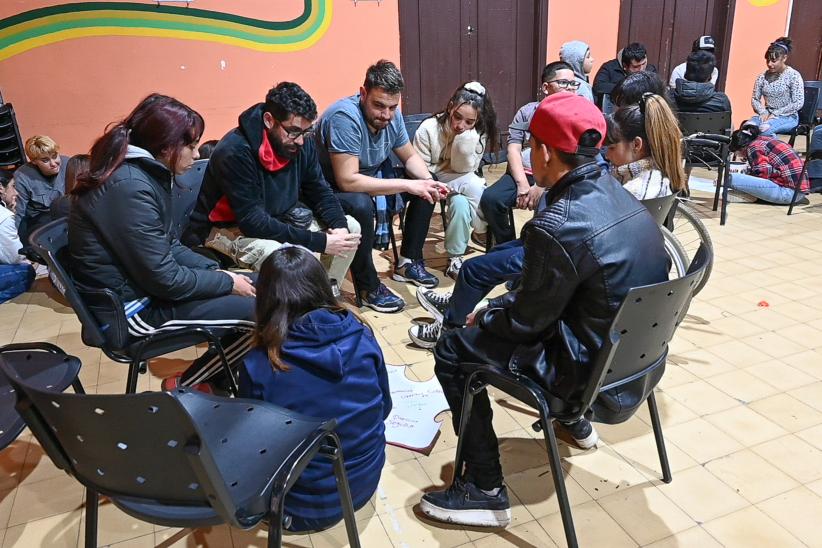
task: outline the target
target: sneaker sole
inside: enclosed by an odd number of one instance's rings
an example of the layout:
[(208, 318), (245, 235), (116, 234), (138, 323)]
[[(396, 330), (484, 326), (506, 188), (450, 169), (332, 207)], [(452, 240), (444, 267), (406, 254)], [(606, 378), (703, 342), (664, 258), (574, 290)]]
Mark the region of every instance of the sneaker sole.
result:
[(561, 440), (580, 449), (587, 450), (596, 447), (599, 440), (598, 433), (592, 424), (592, 432), (585, 439), (576, 439), (565, 429), (559, 426), (557, 422), (553, 422), (555, 435)]
[(511, 509), (499, 510), (476, 509), (464, 510), (452, 510), (439, 507), (423, 499), (420, 504), (420, 510), (426, 515), (438, 521), (463, 525), (481, 527), (506, 527), (511, 521)]
[(406, 283), (410, 283), (418, 287), (424, 287), (428, 289), (436, 288), (439, 284), (439, 279), (435, 279), (432, 283), (434, 285), (428, 285), (425, 283), (411, 278), (407, 278), (395, 272), (391, 275), (393, 280)]
[(402, 311), (405, 306), (405, 302), (397, 307), (388, 307), (376, 305), (363, 300), (361, 305), (364, 307), (368, 307), (378, 312), (383, 313), (396, 313)]
[(426, 349), (434, 349), (436, 346), (436, 342), (425, 341), (419, 338), (413, 334), (413, 327), (408, 330), (409, 336), (415, 345), (421, 348)]
[(439, 322), (442, 323), (444, 319), (444, 315), (438, 311), (436, 307), (429, 302), (422, 295), (422, 287), (416, 291), (416, 297), (419, 304)]

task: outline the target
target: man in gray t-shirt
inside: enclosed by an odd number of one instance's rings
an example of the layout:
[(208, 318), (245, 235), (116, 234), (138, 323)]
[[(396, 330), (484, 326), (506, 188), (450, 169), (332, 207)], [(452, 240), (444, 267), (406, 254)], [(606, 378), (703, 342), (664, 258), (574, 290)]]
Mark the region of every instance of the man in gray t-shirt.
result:
[[(358, 220), (362, 230), (362, 242), (351, 265), (352, 275), (363, 304), (381, 312), (399, 312), (406, 303), (382, 284), (377, 276), (371, 251), (374, 240), (375, 196), (378, 201), (400, 193), (407, 205), (399, 263), (394, 266), (393, 279), (431, 288), (437, 286), (440, 280), (425, 269), (422, 252), (434, 206), (447, 192), (446, 186), (433, 180), (425, 164), (410, 144), (401, 113), (398, 107), (404, 83), (400, 72), (392, 62), (381, 60), (369, 68), (359, 94), (344, 98), (331, 105), (322, 115), (316, 137), (320, 162), (326, 179), (331, 183), (345, 212)], [(392, 151), (403, 164), (407, 178), (397, 178), (382, 168)]]

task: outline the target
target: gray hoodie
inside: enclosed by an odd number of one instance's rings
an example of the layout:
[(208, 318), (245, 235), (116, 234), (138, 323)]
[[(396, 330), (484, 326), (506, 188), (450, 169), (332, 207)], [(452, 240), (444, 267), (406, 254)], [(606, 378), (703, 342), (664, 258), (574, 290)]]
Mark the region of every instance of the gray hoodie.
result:
[(583, 68), (585, 58), (590, 48), (588, 44), (582, 41), (577, 40), (573, 40), (562, 45), (560, 49), (560, 60), (570, 65), (575, 73), (575, 78), (580, 84), (577, 94), (593, 102), (593, 95), (591, 86), (588, 81), (588, 77)]

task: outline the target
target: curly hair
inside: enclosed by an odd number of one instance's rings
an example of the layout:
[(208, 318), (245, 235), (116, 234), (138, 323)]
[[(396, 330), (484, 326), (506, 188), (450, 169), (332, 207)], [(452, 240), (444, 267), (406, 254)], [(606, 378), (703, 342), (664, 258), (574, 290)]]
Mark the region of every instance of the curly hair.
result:
[(317, 109), (314, 101), (298, 84), (291, 82), (281, 82), (267, 93), (264, 109), (280, 122), (284, 121), (292, 115), (296, 115), (311, 121), (315, 120), (317, 116)]

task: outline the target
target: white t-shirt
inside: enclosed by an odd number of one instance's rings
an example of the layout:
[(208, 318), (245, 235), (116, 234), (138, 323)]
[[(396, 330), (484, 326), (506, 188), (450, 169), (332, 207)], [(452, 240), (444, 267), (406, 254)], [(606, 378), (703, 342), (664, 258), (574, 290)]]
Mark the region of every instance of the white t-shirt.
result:
[(26, 260), (24, 257), (17, 253), (22, 247), (17, 231), (14, 219), (14, 215), (11, 211), (0, 205), (0, 264), (18, 264)]
[[(676, 88), (676, 79), (685, 79), (686, 63), (682, 63), (674, 68), (671, 74), (669, 85), (672, 88)], [(711, 79), (711, 83), (715, 85), (718, 79), (719, 74), (717, 68), (714, 68), (712, 74)]]

